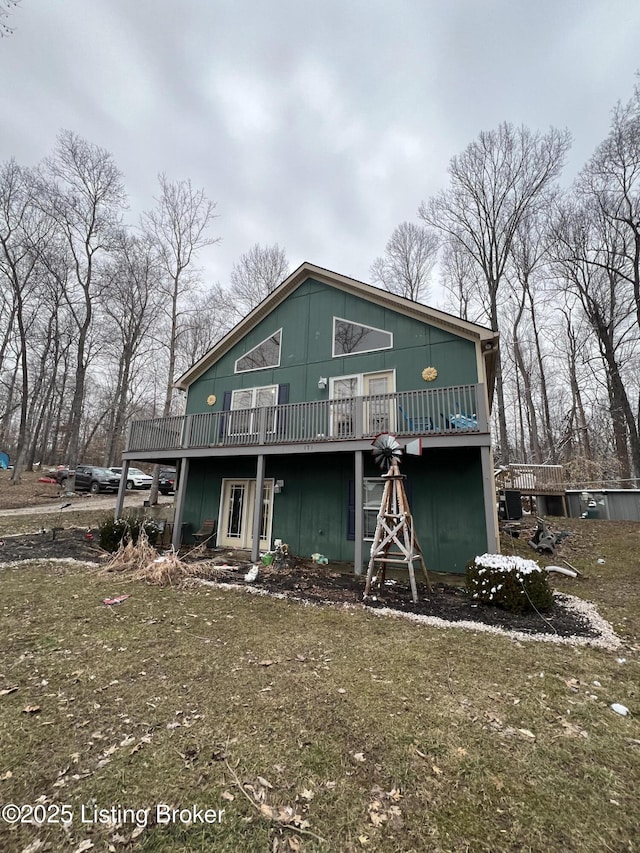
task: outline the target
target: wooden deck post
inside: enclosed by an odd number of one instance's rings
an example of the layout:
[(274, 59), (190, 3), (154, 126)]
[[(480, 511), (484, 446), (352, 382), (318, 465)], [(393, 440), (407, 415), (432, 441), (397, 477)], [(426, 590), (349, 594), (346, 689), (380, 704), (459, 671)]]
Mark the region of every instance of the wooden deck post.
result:
[(126, 485), (129, 467), (129, 460), (123, 460), (120, 483), (118, 490), (114, 515), (114, 520), (117, 520), (121, 517), (123, 509), (126, 490)]
[(172, 541), (172, 547), (177, 551), (181, 545), (182, 535), (182, 522), (189, 469), (189, 459), (185, 457), (178, 461), (179, 465), (177, 466), (178, 488), (175, 497), (175, 505)]
[(354, 510), (355, 514), (354, 525), (354, 573), (358, 575), (362, 574), (363, 556), (363, 538), (364, 534), (363, 501), (363, 451), (355, 451), (354, 456)]
[(262, 517), (263, 507), (264, 475), (265, 471), (265, 458), (264, 454), (259, 454), (257, 458), (256, 483), (253, 513), (253, 530), (251, 558), (254, 563), (258, 561), (260, 554), (260, 530)]
[(487, 543), (487, 553), (499, 553), (499, 545), (497, 516), (495, 483), (493, 471), (492, 453), (490, 446), (484, 446), (480, 448), (483, 489), (483, 496)]

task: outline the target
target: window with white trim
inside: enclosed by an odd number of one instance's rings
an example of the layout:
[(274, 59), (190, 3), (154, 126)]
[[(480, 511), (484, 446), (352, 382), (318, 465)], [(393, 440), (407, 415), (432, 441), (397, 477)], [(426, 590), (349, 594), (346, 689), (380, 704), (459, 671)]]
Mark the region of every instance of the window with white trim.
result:
[(384, 431), (392, 431), (395, 427), (395, 405), (391, 396), (395, 390), (395, 369), (369, 373), (330, 377), (330, 428), (332, 437), (355, 438), (356, 405), (355, 398), (364, 397), (362, 412), (362, 427), (365, 433), (374, 435)]
[(244, 355), (237, 359), (235, 363), (235, 373), (247, 372), (251, 371), (276, 367), (280, 366), (280, 357), (282, 329), (280, 329), (258, 344), (250, 350)]
[(267, 431), (274, 431), (275, 415), (275, 407), (277, 403), (278, 385), (269, 385), (255, 388), (239, 389), (232, 391), (231, 397), (228, 433), (232, 435), (243, 435), (254, 434), (258, 432), (259, 409), (263, 407), (274, 407), (272, 416), (267, 417)]
[(381, 505), (385, 482), (379, 478), (363, 478), (363, 508), (364, 522), (363, 531), (365, 540), (374, 540), (377, 523), (377, 518)]
[(393, 333), (363, 324), (356, 323), (342, 318), (333, 317), (333, 344), (332, 357), (340, 357), (388, 349), (393, 348)]

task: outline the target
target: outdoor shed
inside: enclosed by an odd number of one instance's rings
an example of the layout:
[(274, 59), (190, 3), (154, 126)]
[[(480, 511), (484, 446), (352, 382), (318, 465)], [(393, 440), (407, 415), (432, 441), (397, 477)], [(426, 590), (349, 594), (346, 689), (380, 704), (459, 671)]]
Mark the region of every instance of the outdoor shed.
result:
[(640, 489), (609, 489), (593, 490), (568, 490), (566, 494), (569, 516), (579, 518), (586, 513), (587, 517), (621, 521), (640, 521)]

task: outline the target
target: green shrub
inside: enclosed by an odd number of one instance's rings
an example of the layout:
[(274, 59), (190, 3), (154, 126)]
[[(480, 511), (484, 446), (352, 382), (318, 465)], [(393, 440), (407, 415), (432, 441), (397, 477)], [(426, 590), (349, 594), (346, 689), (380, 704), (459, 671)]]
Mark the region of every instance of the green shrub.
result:
[(494, 554), (485, 554), (470, 561), (466, 569), (466, 588), (472, 598), (480, 602), (500, 607), (515, 613), (524, 613), (536, 610), (540, 611), (549, 610), (553, 603), (552, 591), (548, 583), (547, 574), (535, 561), (513, 556)]
[(141, 529), (144, 529), (151, 544), (155, 543), (160, 529), (157, 523), (150, 519), (130, 517), (117, 519), (107, 518), (98, 526), (100, 548), (110, 552), (115, 552), (122, 542), (126, 543), (131, 540), (135, 545), (139, 537)]

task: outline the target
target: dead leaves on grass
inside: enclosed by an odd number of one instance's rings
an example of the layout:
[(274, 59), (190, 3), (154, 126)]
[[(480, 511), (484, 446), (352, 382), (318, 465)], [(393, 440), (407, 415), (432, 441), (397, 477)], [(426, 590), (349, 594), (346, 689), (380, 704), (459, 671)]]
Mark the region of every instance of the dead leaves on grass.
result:
[[(273, 786), (264, 776), (258, 776), (254, 779), (241, 780), (236, 770), (225, 755), (223, 760), (231, 777), (231, 782), (245, 798), (263, 819), (267, 820), (282, 830), (288, 830), (312, 837), (321, 842), (325, 841), (310, 829), (311, 823), (305, 816), (306, 805), (314, 796), (312, 789), (305, 789), (296, 800), (304, 800), (302, 807), (297, 809), (290, 805), (278, 805), (268, 802), (269, 792), (273, 790)], [(282, 853), (300, 850), (300, 840), (293, 836), (274, 836), (271, 849), (275, 853)], [(222, 798), (233, 801), (233, 795), (228, 791), (223, 791)]]
[(367, 809), (369, 820), (376, 829), (386, 824), (392, 831), (398, 831), (402, 829), (404, 825), (401, 810), (397, 803), (401, 800), (402, 796), (399, 789), (394, 788), (387, 792), (378, 786), (374, 786), (371, 790), (371, 794), (372, 798)]

